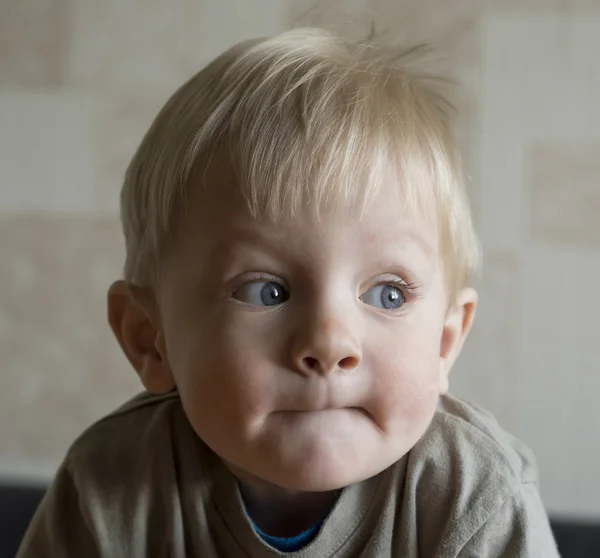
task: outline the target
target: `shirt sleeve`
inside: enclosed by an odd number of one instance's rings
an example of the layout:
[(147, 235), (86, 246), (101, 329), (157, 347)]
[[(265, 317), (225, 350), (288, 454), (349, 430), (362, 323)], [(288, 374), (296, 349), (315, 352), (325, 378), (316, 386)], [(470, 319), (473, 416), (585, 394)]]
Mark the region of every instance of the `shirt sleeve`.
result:
[(535, 483), (527, 483), (521, 485), (514, 495), (510, 498), (486, 521), (470, 539), (459, 553), (459, 558), (475, 558), (479, 557), (494, 558), (506, 557), (517, 558), (560, 558), (547, 515)]
[(23, 539), (16, 558), (77, 557), (95, 558), (99, 556), (98, 549), (91, 531), (88, 526), (82, 513), (78, 491), (68, 467), (64, 463), (59, 469), (55, 478), (35, 513)]

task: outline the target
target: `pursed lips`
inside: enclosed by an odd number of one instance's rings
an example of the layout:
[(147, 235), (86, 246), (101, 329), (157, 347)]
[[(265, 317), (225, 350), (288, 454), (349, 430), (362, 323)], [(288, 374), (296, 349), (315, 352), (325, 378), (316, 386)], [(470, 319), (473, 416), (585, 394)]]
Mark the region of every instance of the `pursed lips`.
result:
[(295, 413), (299, 414), (308, 413), (331, 413), (339, 411), (357, 412), (365, 416), (370, 419), (372, 418), (369, 412), (365, 409), (361, 407), (351, 406), (332, 406), (318, 407), (315, 406), (311, 407), (306, 407), (287, 409), (279, 411), (277, 413)]

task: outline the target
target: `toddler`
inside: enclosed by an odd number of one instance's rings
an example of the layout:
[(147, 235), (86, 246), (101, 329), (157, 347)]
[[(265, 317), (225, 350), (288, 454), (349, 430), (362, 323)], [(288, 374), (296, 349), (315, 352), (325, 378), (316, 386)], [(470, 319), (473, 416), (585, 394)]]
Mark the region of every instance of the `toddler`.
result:
[(229, 49), (182, 86), (159, 112), (127, 170), (120, 199), (127, 253), (123, 280), (116, 281), (108, 291), (108, 322), (146, 391), (89, 428), (71, 447), (23, 540), (19, 558), (55, 557), (348, 558), (558, 557), (538, 488), (534, 458), (525, 446), (503, 430), (486, 411), (448, 394), (449, 374), (471, 327), (478, 298), (469, 282), (478, 265), (478, 245), (472, 224), (444, 81), (425, 69), (423, 48), (393, 49), (367, 42), (353, 42), (319, 29), (300, 29), (245, 42)]

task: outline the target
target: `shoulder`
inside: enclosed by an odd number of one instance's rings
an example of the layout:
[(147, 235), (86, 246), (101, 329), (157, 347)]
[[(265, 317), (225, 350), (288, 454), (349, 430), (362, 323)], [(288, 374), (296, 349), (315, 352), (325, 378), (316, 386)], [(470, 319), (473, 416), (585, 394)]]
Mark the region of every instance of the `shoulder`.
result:
[(193, 502), (195, 513), (203, 513), (201, 507), (210, 502), (209, 493), (213, 485), (213, 471), (207, 468), (215, 463), (210, 451), (200, 440), (187, 419), (177, 392), (159, 396), (144, 392), (89, 427), (70, 447), (36, 515), (26, 547), (33, 548), (35, 544), (44, 548), (43, 555), (154, 556), (159, 554), (182, 555), (181, 544), (185, 537), (181, 516), (184, 497)]
[[(419, 531), (420, 545), (435, 555), (452, 556), (479, 532), (496, 522), (503, 510), (535, 506), (535, 514), (545, 521), (544, 512), (539, 499), (537, 485), (537, 466), (532, 452), (527, 446), (503, 429), (490, 413), (466, 401), (448, 395), (442, 397), (429, 428), (408, 455), (404, 489), (406, 498), (413, 502), (410, 507)], [(505, 527), (507, 532), (513, 528)]]
[(164, 471), (167, 467), (169, 456), (173, 459), (174, 447), (180, 448), (182, 439), (190, 439), (192, 447), (198, 444), (197, 438), (184, 413), (179, 396), (175, 391), (161, 396), (143, 392), (133, 398), (89, 427), (77, 438), (68, 451), (64, 463), (78, 486), (83, 489), (100, 488), (101, 484), (116, 488), (134, 480), (141, 481), (159, 468)]
[(449, 395), (445, 395), (440, 398), (438, 407), (429, 428), (415, 448), (417, 454), (423, 457), (430, 455), (438, 462), (443, 461), (463, 464), (473, 472), (485, 471), (497, 477), (497, 481), (514, 485), (532, 482), (537, 482), (537, 467), (534, 456), (528, 446), (503, 429), (491, 413), (474, 404)]
[(76, 462), (88, 454), (108, 450), (112, 447), (117, 448), (127, 447), (136, 448), (143, 444), (147, 436), (158, 435), (166, 422), (173, 420), (178, 413), (180, 405), (178, 396), (175, 392), (163, 395), (156, 395), (146, 392), (142, 392), (91, 425), (74, 441), (68, 452), (67, 456), (71, 461)]

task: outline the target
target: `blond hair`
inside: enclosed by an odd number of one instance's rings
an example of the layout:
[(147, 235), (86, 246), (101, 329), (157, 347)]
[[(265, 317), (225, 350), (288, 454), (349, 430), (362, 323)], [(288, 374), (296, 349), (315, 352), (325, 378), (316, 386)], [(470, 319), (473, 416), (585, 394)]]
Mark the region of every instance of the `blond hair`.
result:
[(177, 90), (156, 117), (127, 169), (121, 196), (121, 213), (126, 243), (125, 280), (143, 285), (158, 280), (161, 255), (174, 228), (175, 207), (184, 199), (190, 176), (201, 161), (207, 161), (217, 145), (226, 146), (251, 214), (279, 218), (310, 206), (317, 209), (331, 204), (358, 202), (364, 209), (379, 190), (390, 168), (395, 170), (405, 205), (415, 207), (428, 198), (434, 200), (444, 267), (451, 297), (466, 284), (478, 265), (479, 252), (466, 195), (459, 151), (451, 129), (453, 109), (445, 94), (446, 82), (422, 70), (424, 49), (418, 47), (402, 50), (377, 46), (371, 41), (353, 42), (319, 29), (308, 28), (289, 31), (273, 37), (243, 42), (226, 51)]

